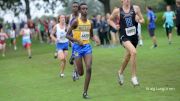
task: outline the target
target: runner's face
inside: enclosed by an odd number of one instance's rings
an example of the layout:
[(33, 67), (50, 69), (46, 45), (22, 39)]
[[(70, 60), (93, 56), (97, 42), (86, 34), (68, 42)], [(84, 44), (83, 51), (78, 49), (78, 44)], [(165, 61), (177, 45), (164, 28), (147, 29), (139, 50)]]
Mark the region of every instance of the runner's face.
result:
[(62, 15), (59, 17), (59, 21), (63, 23), (65, 23), (65, 17), (66, 16)]
[(180, 0), (176, 0), (176, 6), (179, 7), (180, 7)]
[(170, 11), (171, 10), (170, 6), (168, 6), (166, 7), (167, 11)]
[(78, 11), (78, 7), (79, 5), (75, 3), (72, 5), (72, 8), (73, 12), (77, 12)]
[(87, 5), (82, 5), (81, 8), (81, 14), (85, 16), (87, 16), (88, 9)]
[(132, 0), (122, 0), (120, 1), (124, 4), (122, 5), (129, 5), (131, 1)]

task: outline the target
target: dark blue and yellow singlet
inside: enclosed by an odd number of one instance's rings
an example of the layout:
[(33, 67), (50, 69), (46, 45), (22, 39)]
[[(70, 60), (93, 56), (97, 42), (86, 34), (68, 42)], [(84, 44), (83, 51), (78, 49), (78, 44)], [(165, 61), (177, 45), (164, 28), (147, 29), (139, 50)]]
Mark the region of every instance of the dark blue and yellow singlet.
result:
[(88, 20), (85, 22), (84, 22), (79, 18), (76, 20), (78, 21), (78, 25), (76, 29), (73, 30), (73, 38), (78, 40), (82, 41), (83, 45), (79, 45), (78, 43), (74, 43), (73, 47), (75, 58), (80, 57), (82, 57), (88, 54), (91, 54), (92, 53), (92, 49), (89, 43), (90, 43), (90, 36), (91, 24), (90, 20)]

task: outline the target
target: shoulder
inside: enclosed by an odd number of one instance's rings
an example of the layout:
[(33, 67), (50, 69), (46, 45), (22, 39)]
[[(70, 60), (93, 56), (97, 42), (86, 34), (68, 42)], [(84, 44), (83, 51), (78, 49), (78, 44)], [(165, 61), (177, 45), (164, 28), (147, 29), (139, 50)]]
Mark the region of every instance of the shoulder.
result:
[(76, 18), (73, 22), (74, 23), (78, 23), (82, 20), (80, 18)]
[(120, 12), (120, 9), (119, 8), (115, 8), (112, 13), (116, 14)]
[(58, 25), (58, 23), (54, 25), (55, 29)]
[(141, 8), (137, 5), (133, 5), (133, 8), (137, 9)]
[(72, 23), (71, 27), (77, 27), (79, 22), (79, 18), (76, 18)]
[(135, 12), (139, 12), (140, 11), (140, 7), (136, 5), (133, 5), (133, 8)]

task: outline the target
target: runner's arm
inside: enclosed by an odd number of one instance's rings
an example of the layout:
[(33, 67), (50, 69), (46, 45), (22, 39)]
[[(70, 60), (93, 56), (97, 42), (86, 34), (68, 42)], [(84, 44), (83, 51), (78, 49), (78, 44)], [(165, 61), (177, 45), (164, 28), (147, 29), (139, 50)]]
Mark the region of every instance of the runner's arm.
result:
[(108, 24), (117, 30), (119, 29), (119, 26), (116, 25), (114, 21), (115, 17), (117, 17), (120, 11), (117, 7), (116, 9), (114, 9), (108, 20)]
[(135, 10), (136, 13), (139, 18), (138, 23), (142, 23), (140, 24), (144, 23), (144, 19), (142, 14), (141, 11), (140, 7), (138, 6), (134, 6)]
[(81, 46), (82, 44), (83, 43), (79, 40), (75, 39), (70, 35), (72, 33), (72, 29), (73, 31), (76, 27), (77, 29), (78, 24), (77, 20), (75, 20), (68, 30), (66, 36), (66, 38), (70, 40), (71, 41), (79, 43)]
[(57, 39), (54, 35), (56, 32), (56, 26), (54, 26), (51, 32), (50, 36), (52, 39), (52, 41), (53, 39), (56, 43)]

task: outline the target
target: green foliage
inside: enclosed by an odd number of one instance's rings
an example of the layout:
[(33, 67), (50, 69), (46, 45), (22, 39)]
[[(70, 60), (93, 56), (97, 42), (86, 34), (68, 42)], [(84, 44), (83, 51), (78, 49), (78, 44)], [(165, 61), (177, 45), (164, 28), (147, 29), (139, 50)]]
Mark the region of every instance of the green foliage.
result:
[[(90, 16), (96, 14), (102, 14), (103, 15), (104, 14), (104, 10), (103, 6), (99, 1), (89, 0), (81, 0), (82, 3), (83, 1), (87, 3), (88, 5), (88, 15)], [(60, 13), (64, 13), (68, 14), (72, 13), (72, 8), (71, 10), (72, 2), (68, 2), (67, 7), (66, 6), (64, 12), (60, 12)]]
[(3, 18), (0, 18), (0, 23), (3, 23)]
[[(161, 11), (164, 10), (165, 6), (165, 2), (162, 0), (131, 0), (133, 4), (140, 6), (140, 7), (142, 11), (142, 12), (146, 12), (146, 8), (145, 10), (146, 6), (150, 6), (154, 9), (153, 10), (157, 11)], [(120, 0), (111, 0), (111, 11), (114, 7), (118, 7), (122, 5), (121, 4)]]
[(174, 5), (175, 4), (175, 0), (163, 0), (169, 5)]
[[(163, 15), (163, 12), (158, 12), (160, 13), (155, 13), (155, 14), (157, 18), (156, 22), (156, 26), (158, 26), (162, 28), (164, 23), (164, 20), (162, 19)], [(144, 15), (145, 22), (144, 26), (147, 27), (147, 17), (145, 13)]]
[(21, 4), (19, 4), (20, 2), (20, 0), (1, 0), (0, 2), (0, 6), (2, 9), (3, 10), (8, 9), (6, 8), (10, 9)]

